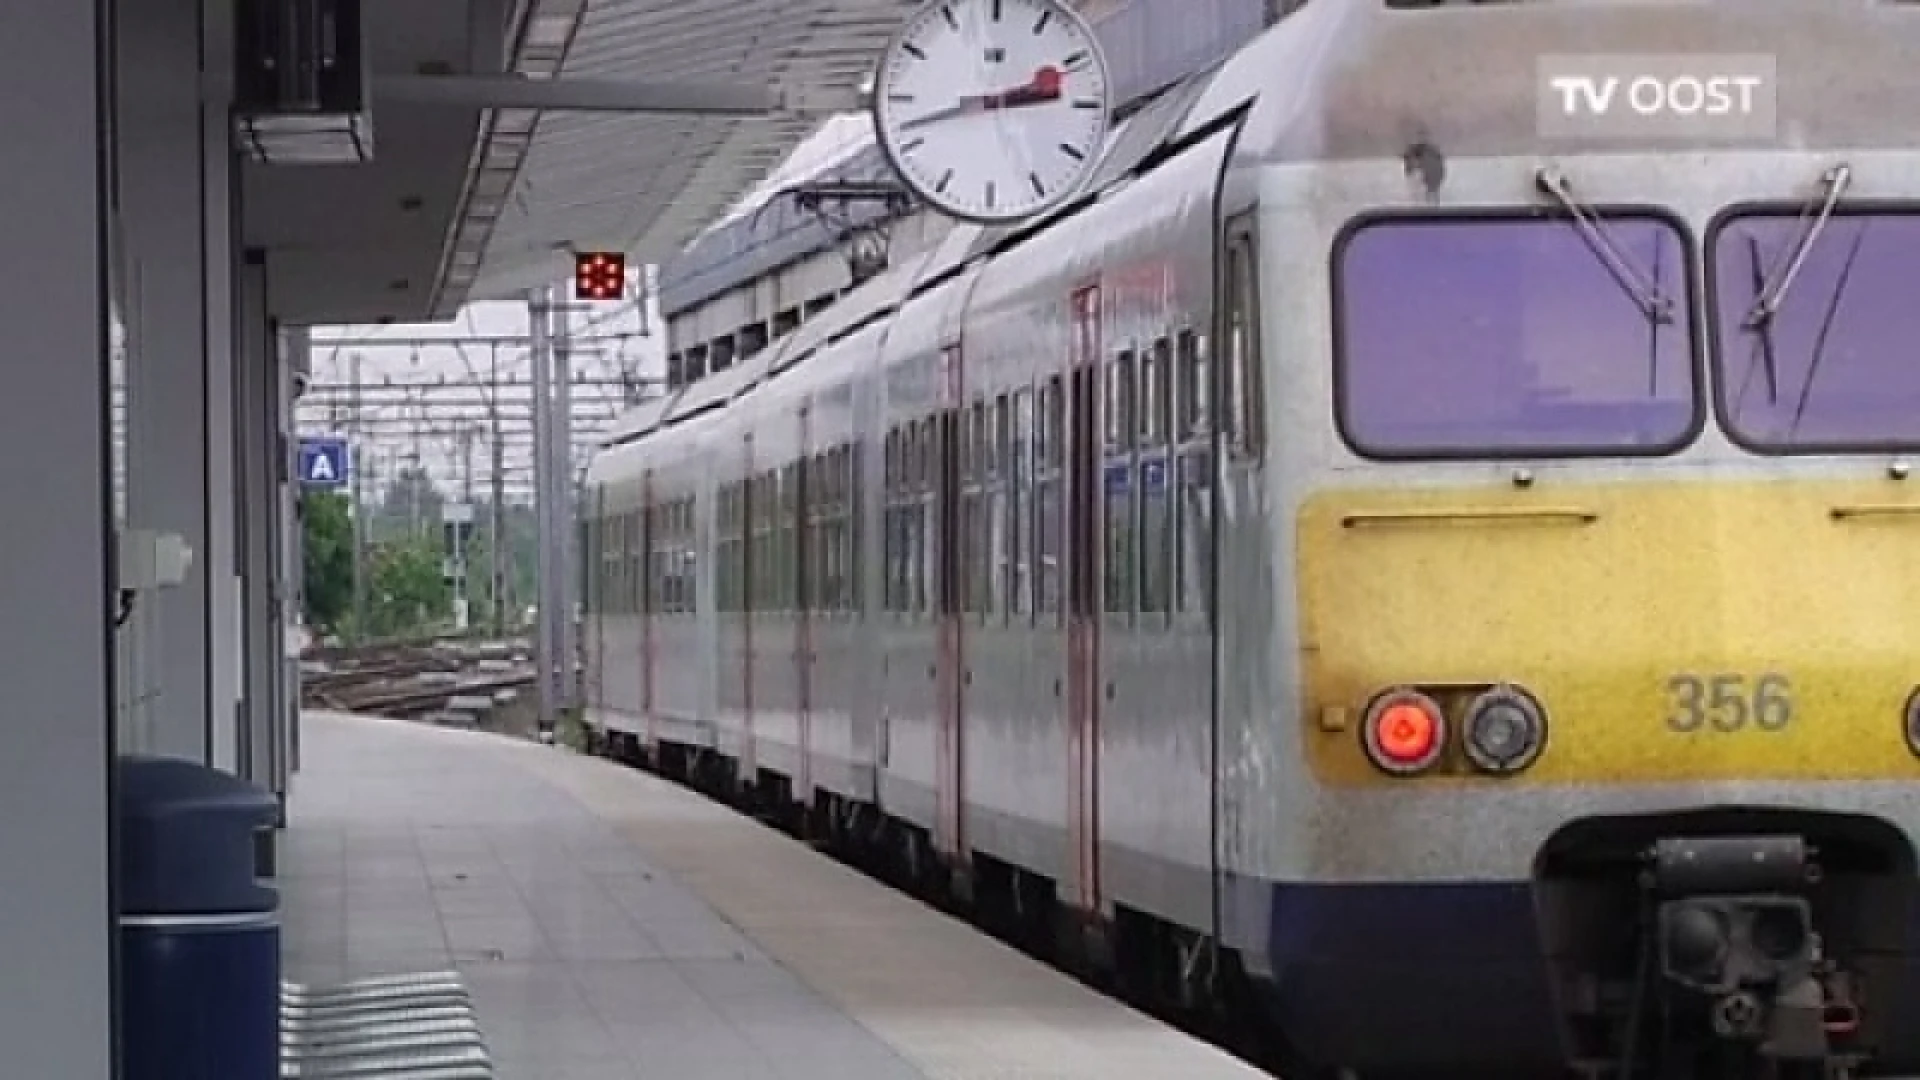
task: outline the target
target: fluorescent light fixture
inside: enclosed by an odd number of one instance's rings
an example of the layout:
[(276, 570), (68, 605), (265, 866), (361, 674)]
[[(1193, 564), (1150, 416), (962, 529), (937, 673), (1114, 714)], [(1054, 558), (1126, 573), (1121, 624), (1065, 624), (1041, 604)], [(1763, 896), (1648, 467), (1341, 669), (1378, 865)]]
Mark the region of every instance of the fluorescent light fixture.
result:
[(364, 113), (336, 113), (332, 114), (288, 114), (241, 116), (236, 121), (238, 138), (244, 150), (253, 160), (270, 165), (362, 164), (373, 159), (373, 143), (370, 117)]

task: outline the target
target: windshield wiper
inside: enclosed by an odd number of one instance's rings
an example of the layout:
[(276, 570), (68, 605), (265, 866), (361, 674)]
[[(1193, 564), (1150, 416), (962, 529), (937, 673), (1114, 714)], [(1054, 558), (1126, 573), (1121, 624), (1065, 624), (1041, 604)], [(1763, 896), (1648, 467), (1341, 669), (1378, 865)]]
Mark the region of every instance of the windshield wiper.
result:
[(1757, 294), (1755, 303), (1742, 324), (1750, 329), (1758, 328), (1772, 320), (1809, 254), (1812, 246), (1830, 219), (1851, 178), (1850, 166), (1843, 163), (1828, 170), (1822, 177), (1824, 191), (1817, 208), (1810, 202), (1799, 218), (1804, 223), (1790, 255), (1781, 264), (1777, 282), (1771, 274), (1766, 289)]
[[(1736, 413), (1743, 402), (1755, 371), (1762, 370), (1766, 376), (1769, 405), (1777, 405), (1779, 400), (1779, 369), (1771, 317), (1744, 328), (1756, 333), (1755, 347), (1752, 352), (1733, 407)], [(1766, 285), (1758, 237), (1750, 233), (1746, 237), (1750, 263), (1750, 285), (1756, 298), (1766, 295)]]
[[(1659, 393), (1658, 385), (1661, 339), (1662, 332), (1661, 325), (1657, 320), (1649, 318), (1647, 327), (1649, 336), (1648, 377), (1647, 393), (1650, 398), (1657, 398)], [(1664, 246), (1656, 241), (1654, 252), (1652, 274), (1652, 287), (1656, 292), (1662, 288), (1663, 254)]]
[(1595, 217), (1576, 199), (1564, 174), (1557, 169), (1542, 166), (1535, 174), (1536, 184), (1540, 190), (1554, 198), (1573, 218), (1576, 227), (1589, 247), (1614, 279), (1650, 322), (1657, 324), (1669, 324), (1674, 320), (1673, 301), (1662, 292), (1657, 283), (1648, 283), (1647, 278), (1613, 242)]
[(1859, 254), (1867, 228), (1867, 223), (1863, 222), (1841, 268), (1827, 305), (1809, 362), (1808, 370), (1786, 438), (1790, 441), (1797, 432), (1809, 403), (1814, 383), (1821, 369), (1821, 365), (1840, 304)]

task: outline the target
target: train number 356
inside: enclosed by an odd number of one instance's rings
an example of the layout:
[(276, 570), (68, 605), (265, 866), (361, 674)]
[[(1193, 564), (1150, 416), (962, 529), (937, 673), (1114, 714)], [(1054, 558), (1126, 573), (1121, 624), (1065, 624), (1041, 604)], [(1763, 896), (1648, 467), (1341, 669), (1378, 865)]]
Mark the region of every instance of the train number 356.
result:
[(1751, 728), (1774, 733), (1791, 725), (1794, 715), (1791, 685), (1785, 675), (1769, 673), (1756, 676), (1717, 673), (1672, 675), (1666, 682), (1671, 708), (1665, 723), (1674, 732), (1688, 733), (1703, 730), (1731, 733)]

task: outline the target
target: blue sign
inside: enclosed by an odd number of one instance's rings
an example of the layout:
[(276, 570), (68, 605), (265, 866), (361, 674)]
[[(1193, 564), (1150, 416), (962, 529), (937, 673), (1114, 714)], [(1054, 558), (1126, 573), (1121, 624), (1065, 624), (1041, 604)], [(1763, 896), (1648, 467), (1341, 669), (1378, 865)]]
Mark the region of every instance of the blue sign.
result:
[(350, 454), (348, 440), (338, 437), (302, 437), (299, 445), (298, 474), (301, 485), (309, 487), (334, 488), (345, 486), (349, 482)]

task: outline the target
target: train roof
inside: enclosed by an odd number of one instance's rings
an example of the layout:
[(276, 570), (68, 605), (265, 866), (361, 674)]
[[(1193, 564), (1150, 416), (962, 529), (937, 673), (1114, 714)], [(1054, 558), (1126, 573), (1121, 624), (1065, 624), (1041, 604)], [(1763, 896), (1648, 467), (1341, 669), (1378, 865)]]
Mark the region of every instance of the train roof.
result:
[(620, 418), (603, 443), (603, 454), (720, 409), (920, 294), (944, 287), (962, 268), (1045, 229), (1235, 108), (1252, 103), (1236, 152), (1241, 163), (1401, 157), (1414, 143), (1426, 143), (1448, 156), (1536, 155), (1576, 150), (1663, 151), (1681, 146), (1662, 133), (1558, 145), (1541, 131), (1542, 61), (1554, 57), (1699, 53), (1771, 57), (1776, 77), (1776, 122), (1770, 130), (1735, 131), (1713, 142), (1717, 148), (1831, 150), (1907, 145), (1920, 138), (1920, 80), (1909, 58), (1920, 53), (1920, 0), (1311, 0), (1230, 57), (1166, 90), (1110, 133), (1087, 195), (1034, 221), (999, 227), (960, 226), (932, 250), (868, 281), (825, 312), (782, 336), (751, 359), (659, 402), (644, 403)]

